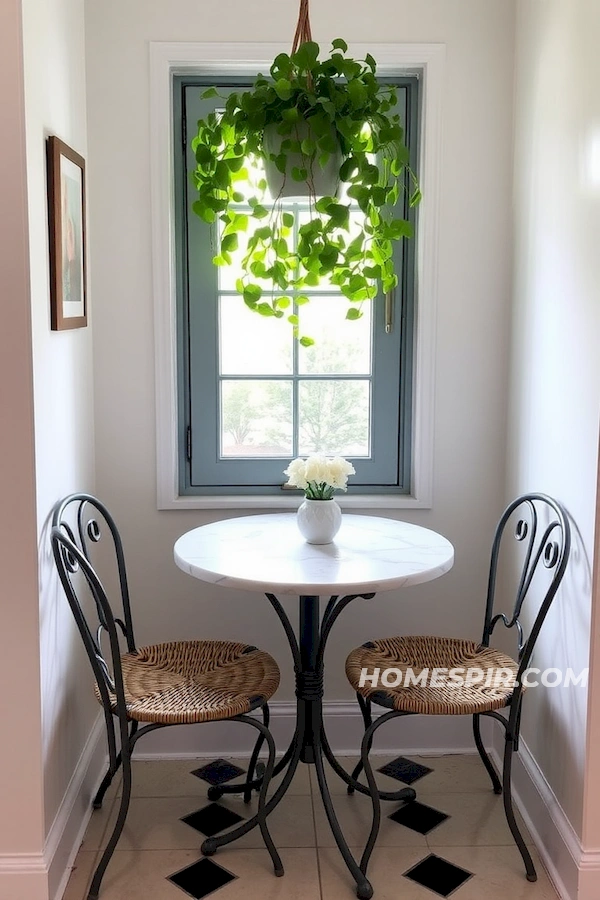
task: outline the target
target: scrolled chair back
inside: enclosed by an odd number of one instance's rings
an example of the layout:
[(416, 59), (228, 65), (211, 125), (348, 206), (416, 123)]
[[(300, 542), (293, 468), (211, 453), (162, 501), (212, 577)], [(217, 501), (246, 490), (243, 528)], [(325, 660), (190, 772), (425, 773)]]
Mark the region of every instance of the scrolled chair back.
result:
[[(529, 665), (539, 633), (566, 571), (571, 549), (571, 530), (567, 513), (558, 501), (542, 493), (528, 493), (516, 498), (505, 510), (496, 528), (492, 549), (482, 644), (488, 646), (497, 625), (501, 623), (508, 629), (515, 628), (517, 635), (519, 670), (517, 680), (520, 684), (522, 675)], [(495, 612), (499, 574), (501, 567), (502, 551), (520, 549), (520, 559), (516, 567), (514, 601), (511, 612)], [(521, 619), (525, 604), (537, 602), (538, 609), (526, 634)]]
[[(121, 659), (121, 640), (125, 643), (128, 651), (136, 650), (131, 614), (129, 593), (122, 542), (114, 520), (106, 508), (97, 498), (85, 493), (76, 493), (68, 496), (58, 502), (53, 509), (50, 538), (57, 571), (93, 670), (101, 700), (106, 714), (110, 714), (112, 700), (117, 699), (120, 709), (125, 705)], [(104, 580), (99, 575), (94, 548), (106, 537), (106, 553), (113, 557), (119, 596), (118, 603), (111, 604)], [(109, 654), (103, 650), (103, 635), (108, 637)], [(92, 612), (89, 611), (88, 593), (93, 599)], [(107, 569), (111, 564), (106, 558)]]

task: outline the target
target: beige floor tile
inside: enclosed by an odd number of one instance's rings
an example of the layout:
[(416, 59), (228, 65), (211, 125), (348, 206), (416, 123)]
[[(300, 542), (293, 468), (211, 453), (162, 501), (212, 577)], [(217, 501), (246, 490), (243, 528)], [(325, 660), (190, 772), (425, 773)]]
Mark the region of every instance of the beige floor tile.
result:
[[(474, 877), (467, 881), (452, 896), (459, 900), (518, 900), (557, 900), (557, 896), (542, 868), (538, 866), (539, 881), (532, 885), (525, 878), (520, 857), (515, 848), (438, 848), (436, 852), (446, 860), (474, 873)], [(433, 900), (436, 894), (404, 877), (404, 873), (428, 855), (430, 851), (424, 853), (416, 848), (393, 848), (377, 847), (373, 854), (368, 873), (377, 900)], [(337, 851), (333, 849), (319, 849), (319, 858), (323, 900), (350, 900), (354, 895), (352, 879)], [(362, 851), (353, 847), (352, 851), (357, 859)]]
[[(410, 881), (402, 878), (402, 874), (430, 853), (426, 847), (382, 848), (378, 847), (373, 854), (367, 875), (373, 886), (375, 900), (430, 900), (434, 900), (435, 895), (421, 888), (413, 890)], [(355, 883), (336, 847), (318, 850), (322, 900), (352, 900), (356, 897)], [(361, 856), (363, 848), (354, 846), (350, 849), (358, 863)]]
[[(312, 800), (310, 796), (296, 795), (286, 795), (268, 818), (269, 826), (273, 839), (278, 849), (286, 847), (299, 848), (316, 847), (316, 836), (315, 831)], [(257, 800), (253, 799), (250, 805), (245, 805), (240, 797), (224, 798), (218, 801), (246, 818), (255, 813), (257, 809)], [(260, 829), (256, 828), (251, 832), (235, 842), (235, 848), (259, 848), (263, 846)]]
[(106, 798), (101, 809), (92, 811), (88, 826), (81, 847), (82, 851), (96, 851), (103, 841), (109, 822), (115, 821), (112, 817), (115, 800), (114, 798)]
[[(201, 799), (206, 797), (210, 784), (192, 774), (192, 771), (210, 763), (211, 759), (178, 759), (176, 760), (134, 760), (132, 766), (132, 797), (184, 797), (197, 796)], [(309, 795), (310, 789), (309, 766), (299, 765), (288, 791), (289, 795)], [(111, 785), (106, 795), (107, 800), (121, 793), (121, 777), (120, 772)], [(228, 758), (228, 761), (247, 771), (249, 759)], [(273, 779), (270, 791), (276, 790), (284, 774), (282, 773)], [(243, 783), (243, 776), (226, 784)]]
[(430, 841), (431, 851), (452, 863), (474, 873), (475, 877), (465, 884), (457, 893), (457, 900), (507, 900), (557, 900), (557, 895), (533, 847), (531, 851), (537, 871), (538, 879), (537, 883), (531, 883), (526, 880), (525, 871), (521, 857), (516, 847), (441, 847)]
[(80, 850), (77, 856), (64, 894), (62, 900), (84, 900), (94, 869), (96, 863), (97, 853), (93, 851)]
[[(434, 829), (427, 836), (430, 845), (434, 843), (441, 846), (511, 846), (514, 842), (505, 817), (502, 797), (491, 793), (449, 793), (442, 794), (427, 794), (422, 797), (422, 802), (448, 814), (450, 818)], [(526, 843), (531, 844), (532, 840), (519, 813), (515, 810), (516, 819)]]
[[(436, 792), (472, 792), (493, 793), (490, 780), (478, 754), (455, 754), (435, 757), (425, 757), (410, 755), (410, 759), (433, 770), (411, 785), (418, 794)], [(376, 770), (399, 756), (396, 754), (392, 756), (372, 756), (371, 762), (378, 784), (382, 790), (395, 791), (405, 787), (404, 783), (384, 775)], [(332, 794), (346, 794), (346, 785), (326, 762), (326, 772), (328, 784)], [(340, 757), (338, 761), (350, 775), (358, 761), (358, 756), (352, 757)], [(317, 781), (314, 767), (311, 767), (310, 776), (312, 788), (316, 789)], [(366, 783), (363, 773), (361, 780)]]
[(212, 859), (229, 871), (239, 876), (239, 880), (228, 885), (222, 889), (222, 900), (321, 900), (316, 850), (285, 848), (280, 853), (286, 874), (280, 878), (274, 878), (270, 859), (265, 851), (237, 849), (237, 848), (222, 848)]
[[(194, 812), (210, 803), (204, 798), (190, 797), (132, 798), (124, 829), (118, 845), (118, 850), (158, 850), (181, 849), (199, 850), (205, 836), (184, 822), (180, 821), (182, 817)], [(269, 826), (277, 847), (314, 847), (316, 843), (311, 798), (307, 796), (286, 796), (269, 818)], [(251, 817), (257, 809), (257, 799), (247, 806), (238, 798), (223, 798), (219, 804), (233, 810), (246, 819)], [(235, 845), (248, 849), (260, 848), (264, 846), (258, 826), (238, 841)], [(94, 830), (91, 836), (86, 834), (85, 849), (90, 850), (98, 849), (103, 835), (99, 830)], [(118, 798), (114, 805), (110, 821), (111, 828), (117, 814)]]
[[(224, 900), (319, 900), (320, 894), (316, 854), (314, 850), (288, 849), (282, 856), (286, 873), (281, 879), (274, 876), (270, 859), (265, 850), (223, 849), (214, 858), (214, 862), (239, 877), (219, 890), (218, 897)], [(101, 890), (101, 900), (182, 900), (187, 895), (167, 880), (168, 876), (194, 863), (199, 857), (197, 852), (181, 850), (159, 851), (121, 851), (117, 850), (106, 873)], [(91, 875), (95, 855), (89, 852), (81, 854), (68, 885), (64, 900), (83, 900)]]
[[(366, 796), (356, 795), (349, 797), (345, 795), (335, 795), (333, 799), (335, 811), (342, 830), (349, 845), (364, 847), (371, 827), (372, 807), (370, 799)], [(425, 837), (388, 819), (384, 808), (378, 840), (378, 846), (417, 847), (426, 850), (427, 842)], [(321, 798), (314, 795), (315, 819), (318, 847), (335, 847), (335, 841), (328, 822)], [(399, 804), (389, 804), (387, 808), (391, 812), (399, 807)]]
[[(424, 794), (421, 802), (449, 815), (448, 819), (424, 836), (388, 818), (396, 809), (400, 808), (400, 804), (382, 802), (382, 815), (381, 826), (377, 841), (379, 846), (425, 846), (435, 840), (438, 844), (446, 846), (503, 846), (512, 844), (513, 840), (505, 818), (502, 798), (490, 793), (466, 793)], [(337, 815), (347, 840), (350, 844), (364, 846), (371, 825), (372, 809), (370, 798), (360, 795), (335, 795), (333, 799)], [(333, 847), (334, 842), (320, 797), (314, 796), (315, 813), (318, 847)], [(525, 841), (531, 844), (531, 839), (518, 813), (516, 813)]]

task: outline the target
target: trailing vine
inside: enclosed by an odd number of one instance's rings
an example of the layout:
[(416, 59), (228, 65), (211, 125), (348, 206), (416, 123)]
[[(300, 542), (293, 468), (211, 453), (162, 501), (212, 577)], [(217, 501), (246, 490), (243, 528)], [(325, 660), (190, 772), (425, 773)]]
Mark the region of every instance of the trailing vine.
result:
[[(198, 193), (192, 209), (205, 223), (220, 223), (220, 239), (213, 261), (217, 266), (238, 264), (242, 234), (247, 239), (236, 288), (249, 308), (264, 316), (287, 317), (304, 346), (314, 343), (309, 336), (300, 337), (298, 313), (293, 308), (309, 301), (305, 290), (328, 280), (350, 301), (346, 319), (360, 319), (364, 302), (393, 289), (398, 281), (393, 259), (393, 243), (412, 236), (412, 224), (395, 210), (406, 184), (410, 184), (410, 206), (418, 204), (421, 194), (410, 163), (399, 115), (394, 111), (398, 95), (394, 86), (377, 82), (375, 59), (368, 53), (363, 61), (348, 57), (346, 41), (335, 39), (329, 56), (320, 60), (318, 43), (308, 40), (290, 54), (280, 53), (270, 67), (270, 78), (259, 74), (250, 90), (223, 97), (223, 108), (200, 120), (192, 144), (197, 166), (191, 174)], [(267, 158), (288, 181), (307, 184), (309, 219), (303, 222), (284, 205), (281, 195), (271, 199), (262, 167)], [(340, 149), (339, 182), (345, 186), (346, 201), (333, 195), (316, 197), (312, 183), (317, 166), (323, 168)], [(281, 140), (275, 151), (265, 149), (263, 135), (268, 125), (273, 125)], [(351, 219), (351, 203), (355, 203), (364, 216), (358, 227)], [(202, 97), (220, 97), (217, 88), (209, 88)]]

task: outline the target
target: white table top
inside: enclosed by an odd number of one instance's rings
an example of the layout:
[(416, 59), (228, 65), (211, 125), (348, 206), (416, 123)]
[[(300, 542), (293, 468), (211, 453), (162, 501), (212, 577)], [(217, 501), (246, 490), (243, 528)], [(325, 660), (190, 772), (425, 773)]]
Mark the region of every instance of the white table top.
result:
[(340, 530), (331, 545), (309, 545), (298, 531), (295, 512), (226, 519), (191, 530), (178, 539), (174, 548), (175, 563), (185, 572), (204, 581), (229, 587), (287, 595), (359, 594), (385, 591), (434, 579), (448, 571), (453, 566), (454, 552), (451, 542), (435, 532), (412, 524), (387, 518), (344, 514)]

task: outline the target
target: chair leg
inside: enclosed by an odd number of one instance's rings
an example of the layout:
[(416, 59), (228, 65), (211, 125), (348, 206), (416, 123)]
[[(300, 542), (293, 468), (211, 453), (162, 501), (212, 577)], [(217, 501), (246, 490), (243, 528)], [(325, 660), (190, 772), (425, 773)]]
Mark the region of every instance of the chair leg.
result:
[(122, 795), (117, 820), (110, 838), (94, 874), (86, 900), (97, 900), (99, 893), (101, 882), (122, 832), (125, 823), (130, 802), (132, 781), (131, 762), (131, 751), (127, 742), (122, 748), (122, 758), (123, 776)]
[(531, 856), (519, 829), (515, 817), (512, 804), (511, 782), (512, 768), (512, 761), (514, 749), (514, 740), (507, 735), (505, 745), (503, 772), (503, 796), (504, 806), (507, 822), (518, 849), (522, 857), (526, 870), (526, 876), (528, 881), (533, 882), (537, 881), (537, 873)]
[(475, 743), (480, 757), (491, 779), (494, 793), (498, 795), (502, 793), (502, 786), (481, 739), (480, 726), (480, 715), (473, 715), (473, 731)]
[(116, 764), (113, 770), (109, 763), (109, 766), (106, 773), (100, 785), (96, 794), (93, 799), (92, 804), (94, 809), (101, 809), (105, 794), (112, 782), (114, 776), (117, 772), (121, 764), (121, 752), (119, 751), (116, 758)]
[(277, 804), (285, 792), (298, 763), (299, 753), (294, 755), (291, 766), (274, 796), (267, 802), (267, 794), (275, 766), (275, 758), (276, 750), (274, 741), (270, 731), (260, 722), (243, 713), (227, 721), (247, 723), (259, 731), (266, 741), (268, 749), (268, 758), (264, 776), (260, 788), (257, 814), (226, 833), (206, 838), (201, 847), (201, 851), (204, 856), (212, 856), (220, 846), (224, 846), (246, 833), (258, 823), (266, 847), (272, 859), (275, 875), (279, 877), (284, 874), (284, 868), (269, 831), (267, 823), (267, 815)]
[(369, 752), (372, 746), (374, 729), (372, 725), (366, 731), (361, 746), (361, 760), (365, 773), (370, 791), (373, 813), (371, 831), (360, 862), (360, 869), (366, 877), (368, 864), (379, 832), (381, 819), (381, 802), (377, 785), (369, 757)]
[[(253, 781), (260, 752), (265, 739), (262, 731), (258, 737), (252, 753), (246, 779), (243, 797), (244, 804), (250, 803), (252, 794), (252, 789), (251, 785)], [(269, 728), (270, 714), (268, 704), (265, 704), (262, 709), (264, 727)]]
[[(369, 729), (372, 723), (371, 706), (370, 700), (357, 693), (356, 695), (363, 719), (365, 730)], [(360, 775), (364, 767), (362, 757), (361, 758), (351, 774), (352, 779), (356, 781)], [(352, 785), (348, 785), (347, 790), (348, 795), (352, 795), (354, 792)], [(367, 752), (367, 755), (370, 751), (372, 744), (372, 736)]]

